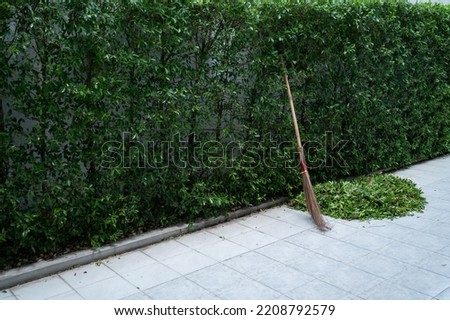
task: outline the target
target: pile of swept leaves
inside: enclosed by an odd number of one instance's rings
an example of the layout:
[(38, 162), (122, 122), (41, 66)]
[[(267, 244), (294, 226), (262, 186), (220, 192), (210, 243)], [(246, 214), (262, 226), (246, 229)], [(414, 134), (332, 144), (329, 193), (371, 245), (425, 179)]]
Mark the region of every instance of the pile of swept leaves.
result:
[[(379, 174), (377, 175), (365, 176), (353, 180), (339, 181), (334, 181), (318, 184), (314, 187), (318, 201), (321, 207), (323, 214), (336, 218), (345, 219), (360, 219), (358, 220), (393, 218), (410, 214), (412, 212), (419, 212), (424, 209), (426, 202), (421, 190), (410, 180), (387, 174)], [(291, 204), (297, 209), (306, 210), (306, 205), (303, 192), (293, 200)]]

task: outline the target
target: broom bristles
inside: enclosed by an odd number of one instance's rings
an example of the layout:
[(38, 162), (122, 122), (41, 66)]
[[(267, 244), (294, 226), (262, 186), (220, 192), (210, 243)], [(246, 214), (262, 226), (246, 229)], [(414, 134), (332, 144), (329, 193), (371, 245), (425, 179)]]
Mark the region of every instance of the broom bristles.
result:
[(302, 173), (303, 185), (304, 193), (307, 206), (307, 209), (318, 228), (322, 231), (330, 230), (330, 228), (327, 224), (321, 212), (321, 210), (316, 198), (311, 181), (309, 175), (308, 171), (303, 171)]

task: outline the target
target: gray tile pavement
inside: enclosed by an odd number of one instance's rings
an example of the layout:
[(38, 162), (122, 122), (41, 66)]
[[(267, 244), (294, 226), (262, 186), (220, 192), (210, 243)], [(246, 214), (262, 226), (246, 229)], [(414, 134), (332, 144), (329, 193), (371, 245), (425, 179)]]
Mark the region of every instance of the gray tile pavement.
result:
[(393, 173), (398, 176), (411, 179), (424, 190), (428, 203), (424, 212), (393, 220), (371, 221), (345, 221), (327, 218), (334, 229), (325, 233), (318, 231), (307, 214), (283, 206), (267, 210), (124, 254), (62, 272), (39, 280), (23, 284), (0, 292), (0, 300), (29, 299), (250, 299), (450, 299), (450, 155), (419, 164)]

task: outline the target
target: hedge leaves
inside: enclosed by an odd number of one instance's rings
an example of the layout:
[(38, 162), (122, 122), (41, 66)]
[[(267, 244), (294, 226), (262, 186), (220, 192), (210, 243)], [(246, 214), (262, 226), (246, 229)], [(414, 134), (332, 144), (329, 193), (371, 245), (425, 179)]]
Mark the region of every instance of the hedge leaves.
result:
[(77, 246), (99, 246), (131, 233), (183, 221), (191, 221), (298, 191), (301, 187), (292, 127), (278, 54), (285, 55), (301, 129), (314, 182), (398, 167), (448, 152), (450, 139), (450, 51), (450, 8), (442, 5), (414, 5), (405, 3), (303, 4), (231, 2), (139, 1), (4, 1), (0, 2), (0, 98), (2, 102), (0, 121), (0, 265), (7, 266), (18, 258), (58, 252)]

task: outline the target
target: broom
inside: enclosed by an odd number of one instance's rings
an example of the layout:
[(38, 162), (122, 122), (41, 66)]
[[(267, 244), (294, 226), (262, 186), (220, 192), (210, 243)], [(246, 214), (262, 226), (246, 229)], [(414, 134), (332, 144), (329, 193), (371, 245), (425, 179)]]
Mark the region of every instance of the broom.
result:
[(294, 105), (289, 83), (287, 72), (282, 55), (280, 55), (282, 65), (284, 74), (284, 79), (286, 84), (290, 107), (297, 143), (300, 162), (301, 174), (302, 172), (303, 188), (308, 212), (310, 213), (313, 220), (317, 226), (321, 231), (329, 230), (330, 228), (325, 221), (322, 215), (320, 207), (317, 201), (308, 171), (307, 165), (305, 159), (304, 150), (301, 141)]

